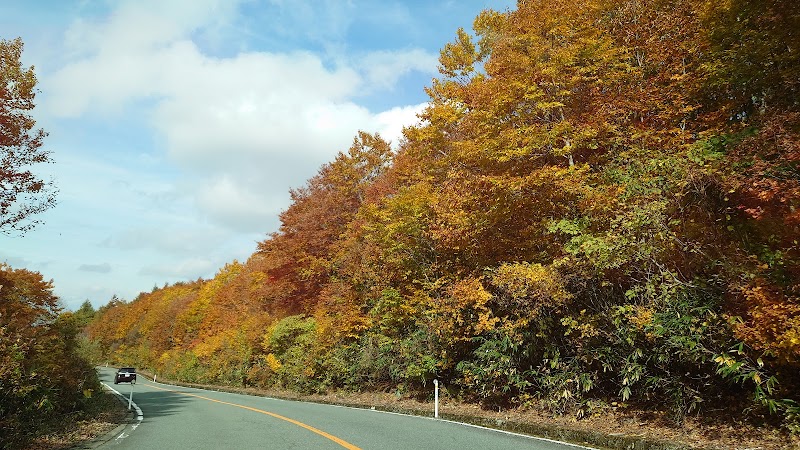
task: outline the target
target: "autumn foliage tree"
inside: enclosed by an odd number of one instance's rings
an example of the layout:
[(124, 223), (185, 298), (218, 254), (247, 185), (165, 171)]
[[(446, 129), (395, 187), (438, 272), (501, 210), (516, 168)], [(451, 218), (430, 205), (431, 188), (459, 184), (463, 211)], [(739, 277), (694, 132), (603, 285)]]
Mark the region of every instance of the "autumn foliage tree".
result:
[(47, 135), (42, 129), (34, 130), (35, 122), (31, 115), (34, 106), (36, 79), (33, 68), (24, 68), (20, 61), (23, 49), (23, 42), (20, 38), (10, 41), (0, 39), (0, 232), (26, 232), (35, 226), (40, 222), (34, 216), (55, 205), (55, 189), (52, 181), (44, 181), (32, 172), (30, 166), (52, 162), (49, 151), (42, 148), (43, 140)]
[[(57, 298), (53, 295), (51, 282), (45, 281), (39, 273), (21, 269), (15, 269), (0, 263), (0, 433), (3, 437), (0, 448), (24, 448), (30, 439), (48, 429), (46, 425), (52, 418), (80, 411), (93, 391), (99, 393), (100, 385), (93, 367), (79, 355), (77, 335), (80, 330), (73, 316), (69, 313), (62, 314)], [(69, 374), (69, 376), (53, 376), (53, 374)]]

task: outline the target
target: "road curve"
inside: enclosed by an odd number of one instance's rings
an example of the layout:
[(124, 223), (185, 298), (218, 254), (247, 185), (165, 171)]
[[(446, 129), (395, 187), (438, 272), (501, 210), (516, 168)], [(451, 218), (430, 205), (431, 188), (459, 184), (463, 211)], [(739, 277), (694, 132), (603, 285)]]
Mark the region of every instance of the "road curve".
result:
[(154, 383), (140, 374), (136, 385), (123, 384), (113, 385), (113, 369), (101, 368), (99, 372), (102, 380), (128, 399), (132, 392), (132, 403), (140, 409), (142, 418), (130, 424), (116, 436), (105, 443), (101, 448), (178, 450), (195, 449), (349, 449), (397, 449), (456, 450), (479, 449), (576, 450), (582, 447), (434, 419), (368, 410), (219, 392)]

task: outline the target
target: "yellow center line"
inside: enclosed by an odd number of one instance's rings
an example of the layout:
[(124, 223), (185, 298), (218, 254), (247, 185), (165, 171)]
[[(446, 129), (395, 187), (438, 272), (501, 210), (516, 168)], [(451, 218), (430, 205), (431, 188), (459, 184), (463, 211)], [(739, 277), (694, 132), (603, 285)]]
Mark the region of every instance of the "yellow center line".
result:
[(348, 450), (361, 450), (360, 448), (349, 443), (337, 437), (299, 421), (289, 418), (267, 411), (233, 403), (227, 402), (206, 397), (186, 392), (178, 391), (164, 388), (150, 384), (144, 384), (147, 386), (161, 390), (171, 392), (182, 395), (194, 397), (218, 403), (232, 406), (267, 415), (293, 424), (308, 430), (335, 442)]

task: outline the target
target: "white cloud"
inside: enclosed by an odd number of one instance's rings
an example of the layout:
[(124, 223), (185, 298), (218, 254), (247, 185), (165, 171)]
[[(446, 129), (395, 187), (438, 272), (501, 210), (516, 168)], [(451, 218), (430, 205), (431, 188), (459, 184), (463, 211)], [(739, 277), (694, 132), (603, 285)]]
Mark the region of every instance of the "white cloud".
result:
[(350, 69), (326, 70), (318, 59), (308, 54), (301, 53), (288, 55), (248, 54), (227, 60), (208, 60), (191, 70), (191, 79), (175, 82), (170, 98), (162, 102), (156, 108), (152, 123), (166, 139), (169, 156), (181, 164), (194, 168), (211, 168), (215, 171), (224, 168), (251, 167), (284, 155), (302, 155), (299, 159), (316, 163), (326, 160), (332, 151), (327, 146), (343, 139), (356, 124), (369, 118), (369, 112), (343, 99), (354, 93), (359, 82), (357, 74)]
[(161, 227), (138, 227), (125, 230), (102, 241), (100, 246), (128, 250), (137, 250), (152, 249), (164, 254), (184, 256), (199, 254), (207, 254), (216, 250), (224, 241), (227, 236), (220, 230), (196, 225), (192, 227), (183, 228)]
[(226, 24), (236, 13), (241, 0), (171, 0), (166, 2), (161, 0), (122, 0), (110, 3), (115, 9), (108, 16), (101, 20), (76, 19), (70, 26), (65, 35), (65, 49), (70, 56), (83, 57), (97, 52), (107, 54), (125, 53), (133, 49), (143, 49), (160, 46), (165, 42), (177, 40), (199, 30)]
[(357, 131), (380, 132), (383, 137), (397, 143), (402, 127), (414, 123), (421, 105), (401, 107), (375, 114), (353, 100), (366, 92), (390, 88), (409, 71), (435, 71), (436, 58), (425, 51), (412, 49), (369, 53), (353, 66), (326, 66), (320, 55), (298, 51), (283, 53), (249, 51), (230, 57), (204, 55), (192, 39), (195, 34), (232, 18), (234, 8), (226, 3), (208, 0), (201, 4), (163, 5), (156, 1), (146, 8), (137, 3), (124, 3), (102, 23), (77, 22), (71, 27), (68, 40), (76, 59), (46, 80), (51, 112), (64, 117), (85, 117), (122, 116), (133, 105), (144, 108), (170, 162), (182, 169), (183, 178), (177, 190), (190, 198), (205, 217), (232, 230), (264, 232), (277, 223), (276, 215), (288, 205), (288, 189), (300, 185), (340, 151), (346, 151)]
[(22, 257), (0, 255), (0, 263), (4, 263), (15, 269), (18, 269), (32, 266), (32, 261), (26, 258)]
[(108, 263), (103, 263), (99, 264), (83, 264), (78, 267), (79, 271), (87, 272), (102, 273), (108, 273), (112, 271), (112, 266)]
[(270, 198), (270, 193), (253, 192), (248, 187), (259, 183), (237, 182), (227, 175), (217, 176), (211, 183), (198, 188), (197, 198), (198, 206), (210, 216), (214, 222), (222, 224), (233, 230), (248, 232), (259, 232), (263, 233), (277, 228), (277, 217), (285, 205), (288, 198), (288, 193)]
[(139, 275), (160, 277), (171, 280), (188, 280), (211, 276), (219, 266), (219, 263), (205, 258), (188, 258), (173, 264), (162, 264), (142, 267), (139, 272)]
[(381, 51), (369, 53), (360, 59), (357, 64), (366, 77), (373, 89), (391, 89), (401, 77), (412, 71), (434, 74), (438, 74), (438, 56), (420, 49), (411, 49), (396, 51)]
[(422, 104), (402, 107), (396, 107), (378, 114), (374, 118), (374, 126), (383, 138), (392, 142), (393, 146), (397, 147), (402, 136), (402, 132), (403, 128), (419, 124), (420, 121), (418, 115), (428, 106), (427, 102)]

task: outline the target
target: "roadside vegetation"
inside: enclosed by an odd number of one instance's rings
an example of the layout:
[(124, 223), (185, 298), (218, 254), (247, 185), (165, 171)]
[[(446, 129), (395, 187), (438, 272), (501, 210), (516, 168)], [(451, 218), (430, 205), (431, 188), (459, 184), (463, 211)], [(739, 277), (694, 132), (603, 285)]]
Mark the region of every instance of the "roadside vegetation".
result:
[(83, 317), (78, 313), (62, 312), (52, 291), (52, 283), (43, 280), (41, 274), (23, 269), (15, 269), (0, 263), (0, 437), (0, 449), (27, 448), (40, 436), (67, 431), (77, 422), (98, 414), (106, 402), (95, 369), (81, 354), (78, 337), (80, 328), (91, 317)]
[(475, 19), (473, 33), (460, 30), (441, 52), (441, 76), (427, 88), (431, 103), (395, 150), (378, 135), (358, 133), (351, 146), (299, 189), (292, 191), (292, 205), (282, 213), (280, 230), (266, 238), (247, 261), (229, 263), (213, 278), (158, 288), (129, 302), (115, 299), (100, 309), (87, 330), (97, 355), (187, 382), (286, 388), (302, 392), (367, 391), (428, 395), (433, 379), (442, 380), (451, 396), (491, 409), (526, 408), (581, 419), (627, 408), (664, 411), (674, 425), (690, 417), (723, 413), (733, 421), (752, 418), (800, 432), (800, 57), (800, 3), (793, 0), (708, 0), (584, 1), (520, 1), (516, 10), (505, 13), (486, 11)]
[(0, 450), (23, 449), (54, 449), (69, 448), (77, 443), (88, 441), (110, 430), (126, 419), (127, 412), (113, 394), (103, 391), (94, 367), (88, 358), (86, 339), (80, 332), (93, 318), (94, 310), (88, 300), (75, 312), (62, 311), (52, 291), (52, 283), (44, 280), (39, 273), (0, 264), (0, 437)]
[[(95, 436), (119, 420), (120, 410), (116, 400), (103, 393), (95, 370), (88, 360), (83, 344), (88, 342), (81, 331), (93, 318), (94, 310), (88, 300), (76, 313), (64, 312), (53, 292), (53, 285), (37, 272), (12, 267), (0, 262), (0, 449), (43, 448), (65, 448), (80, 440)], [(50, 153), (43, 145), (47, 132), (35, 128), (36, 122), (32, 117), (37, 81), (33, 68), (21, 65), (23, 42), (19, 39), (8, 41), (0, 38), (0, 234), (21, 235), (42, 223), (38, 215), (55, 205), (57, 191), (53, 182), (41, 179), (34, 172), (37, 165), (52, 163)], [(105, 416), (114, 417), (111, 422), (102, 424)]]

